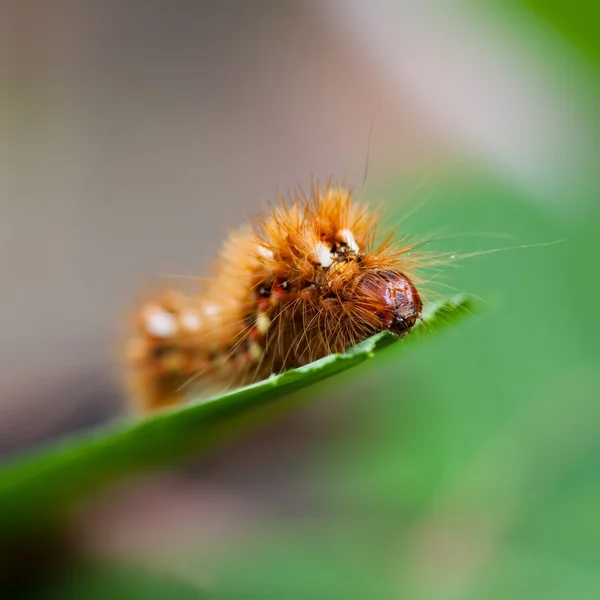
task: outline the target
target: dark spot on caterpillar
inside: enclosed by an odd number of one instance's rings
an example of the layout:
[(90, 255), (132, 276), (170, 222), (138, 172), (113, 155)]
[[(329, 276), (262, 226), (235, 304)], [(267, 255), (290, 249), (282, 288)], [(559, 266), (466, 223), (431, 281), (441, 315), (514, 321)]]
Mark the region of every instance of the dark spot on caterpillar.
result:
[(334, 243), (331, 252), (333, 259), (337, 262), (347, 262), (353, 259), (356, 254), (350, 249), (346, 243), (342, 242), (337, 242), (339, 243)]
[(151, 353), (153, 358), (158, 360), (163, 358), (169, 354), (174, 349), (172, 345), (160, 345), (153, 347)]
[(263, 297), (269, 297), (271, 294), (271, 287), (264, 284), (262, 284), (257, 288), (257, 292), (258, 296)]

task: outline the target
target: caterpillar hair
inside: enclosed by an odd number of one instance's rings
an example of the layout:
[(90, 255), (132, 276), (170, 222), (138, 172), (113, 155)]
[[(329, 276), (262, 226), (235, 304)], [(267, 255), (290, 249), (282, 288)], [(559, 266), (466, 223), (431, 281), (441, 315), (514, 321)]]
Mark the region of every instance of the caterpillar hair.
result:
[(428, 265), (429, 258), (418, 243), (411, 243), (404, 237), (378, 235), (378, 224), (381, 210), (352, 199), (352, 190), (330, 182), (322, 186), (315, 182), (308, 193), (299, 191), (291, 198), (281, 198), (268, 215), (251, 220), (247, 225), (230, 233), (224, 244), (213, 274), (194, 295), (168, 290), (141, 304), (136, 312), (134, 331), (126, 345), (126, 373), (129, 390), (144, 410), (152, 410), (184, 401), (190, 394), (250, 383), (287, 369), (304, 365), (328, 354), (343, 351), (377, 332), (387, 330), (401, 336), (407, 335), (422, 315), (420, 268)]

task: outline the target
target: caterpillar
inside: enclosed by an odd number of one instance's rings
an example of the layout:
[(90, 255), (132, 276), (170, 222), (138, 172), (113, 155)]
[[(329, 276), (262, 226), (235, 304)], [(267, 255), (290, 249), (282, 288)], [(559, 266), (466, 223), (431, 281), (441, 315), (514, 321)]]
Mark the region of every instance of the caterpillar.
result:
[(313, 183), (309, 192), (297, 191), (289, 199), (282, 196), (268, 215), (252, 219), (247, 225), (230, 233), (223, 246), (213, 274), (195, 295), (169, 289), (142, 303), (136, 310), (134, 329), (126, 345), (126, 378), (128, 389), (144, 410), (153, 410), (182, 402), (190, 395), (254, 382), (288, 369), (304, 365), (331, 353), (341, 352), (377, 332), (388, 330), (400, 336), (407, 335), (422, 316), (419, 269), (425, 263), (418, 251), (419, 244), (408, 242), (406, 237), (380, 236), (378, 230), (381, 211), (354, 199), (352, 190), (329, 181), (324, 185)]

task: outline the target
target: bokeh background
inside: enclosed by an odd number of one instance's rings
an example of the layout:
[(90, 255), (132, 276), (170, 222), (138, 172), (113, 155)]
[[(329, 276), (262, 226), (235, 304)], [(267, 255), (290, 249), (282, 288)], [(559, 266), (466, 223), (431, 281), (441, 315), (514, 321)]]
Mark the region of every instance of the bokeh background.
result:
[(443, 293), (464, 290), (485, 299), (486, 311), (396, 358), (393, 354), (308, 390), (314, 402), (195, 465), (129, 481), (86, 504), (69, 530), (70, 555), (82, 563), (37, 592), (64, 597), (118, 595), (235, 598), (597, 598), (600, 594), (600, 475), (598, 261), (600, 134), (600, 10), (594, 2), (554, 0), (461, 1), (455, 0), (249, 2), (4, 0), (0, 5), (1, 248), (0, 451), (4, 457), (117, 417), (125, 404), (119, 385), (118, 343), (127, 311), (146, 285), (178, 282), (173, 276), (202, 274), (219, 247), (225, 226), (236, 225), (282, 191), (329, 175), (361, 188), (370, 138), (369, 172), (364, 197), (389, 201), (391, 223), (412, 212), (402, 227), (415, 235), (448, 234), (440, 249), (461, 253), (561, 241), (557, 244), (482, 255), (442, 269)]

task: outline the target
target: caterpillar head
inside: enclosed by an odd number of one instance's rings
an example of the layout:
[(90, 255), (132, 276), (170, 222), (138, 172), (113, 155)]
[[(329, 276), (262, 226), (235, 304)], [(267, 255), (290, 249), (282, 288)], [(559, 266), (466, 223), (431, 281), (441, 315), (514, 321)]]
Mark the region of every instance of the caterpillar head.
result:
[(422, 310), (422, 301), (416, 288), (410, 279), (401, 272), (393, 270), (382, 270), (367, 273), (360, 279), (354, 293), (356, 306), (360, 307), (360, 312), (372, 327), (381, 330), (385, 329), (400, 335), (406, 335), (421, 316)]
[[(260, 221), (256, 236), (258, 268), (254, 282), (258, 312), (266, 312), (285, 327), (296, 318), (301, 326), (310, 325), (311, 334), (301, 338), (303, 343), (313, 344), (318, 330), (327, 342), (321, 345), (331, 351), (351, 344), (375, 332), (387, 330), (400, 335), (406, 334), (421, 316), (422, 300), (413, 282), (401, 268), (406, 248), (400, 248), (390, 239), (378, 243), (376, 232), (378, 212), (351, 200), (351, 191), (329, 184), (323, 189), (315, 187), (308, 197), (297, 197), (289, 207), (285, 202), (267, 219)], [(414, 257), (405, 265), (412, 270), (415, 266)]]

